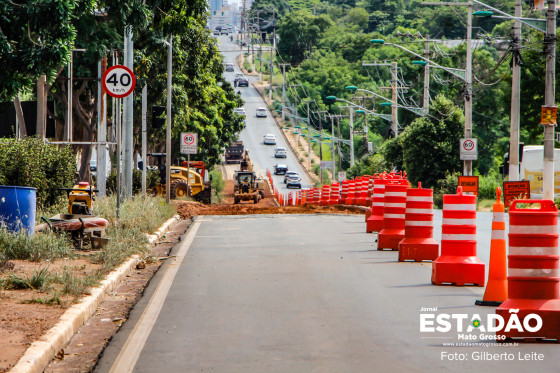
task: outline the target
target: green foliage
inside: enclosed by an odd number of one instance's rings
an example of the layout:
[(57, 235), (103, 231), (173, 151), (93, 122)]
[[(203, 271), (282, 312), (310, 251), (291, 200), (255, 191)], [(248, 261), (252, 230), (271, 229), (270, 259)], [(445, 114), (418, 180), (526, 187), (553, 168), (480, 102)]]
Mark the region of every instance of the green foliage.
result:
[(428, 187), (434, 187), (438, 180), (443, 178), (446, 173), (460, 170), (461, 164), (459, 157), (459, 140), (462, 136), (464, 121), (464, 117), (461, 111), (450, 101), (442, 96), (437, 96), (431, 107), (432, 117), (417, 119), (399, 136), (397, 142), (401, 144), (403, 168), (407, 173), (409, 179), (412, 184), (419, 182)]
[(434, 206), (439, 208), (443, 208), (443, 194), (456, 194), (457, 190), (459, 172), (455, 172), (453, 173), (446, 173), (444, 177), (438, 180), (434, 189)]
[(73, 247), (69, 239), (66, 235), (59, 235), (49, 231), (35, 234), (31, 236), (23, 232), (13, 233), (4, 228), (0, 228), (0, 263), (4, 260), (26, 260), (35, 261), (50, 260), (67, 257), (73, 257)]
[(48, 206), (56, 202), (57, 197), (66, 193), (60, 191), (59, 188), (72, 187), (76, 169), (75, 157), (70, 148), (46, 144), (38, 138), (26, 138), (22, 140), (10, 139), (2, 139), (0, 143), (0, 185), (24, 186), (37, 188), (37, 202), (39, 206)]
[(355, 165), (347, 170), (347, 177), (352, 178), (363, 175), (373, 175), (377, 173), (382, 173), (383, 171), (387, 171), (390, 167), (387, 166), (385, 158), (380, 154), (371, 154), (358, 160)]
[[(154, 188), (159, 181), (159, 171), (146, 171), (146, 186), (147, 190)], [(134, 169), (133, 172), (133, 183), (132, 185), (133, 193), (137, 193), (141, 192), (142, 182), (142, 171)], [(106, 180), (106, 189), (108, 194), (116, 193), (116, 170), (113, 168), (109, 176)]]
[(223, 198), (223, 191), (225, 187), (225, 181), (222, 174), (219, 169), (215, 168), (211, 171), (210, 176), (212, 180), (211, 186), (212, 188), (212, 194), (213, 200), (217, 200), (219, 203), (222, 202)]
[(483, 200), (481, 199), (485, 199), (496, 200), (496, 188), (502, 186), (502, 181), (498, 173), (493, 169), (485, 176), (479, 176), (479, 190), (478, 199)]
[(0, 2), (0, 65), (0, 102), (7, 102), (12, 100), (16, 95), (32, 88), (41, 75), (47, 75), (49, 81), (54, 80), (58, 68), (66, 63), (76, 36), (76, 31), (71, 22), (78, 3), (91, 10), (86, 1), (72, 0), (40, 0), (23, 2), (5, 1)]

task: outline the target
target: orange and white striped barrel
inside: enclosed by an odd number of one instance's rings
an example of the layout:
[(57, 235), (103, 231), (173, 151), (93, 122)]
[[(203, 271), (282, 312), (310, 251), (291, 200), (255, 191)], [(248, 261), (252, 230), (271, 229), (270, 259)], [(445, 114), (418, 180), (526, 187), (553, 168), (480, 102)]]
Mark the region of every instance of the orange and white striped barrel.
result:
[(353, 204), (360, 206), (366, 206), (367, 197), (368, 185), (368, 179), (366, 176), (362, 176), (357, 182), (357, 188), (356, 195), (354, 199)]
[(343, 180), (341, 183), (341, 191), (339, 200), (339, 204), (345, 204), (348, 196), (349, 190), (349, 180)]
[(371, 213), (366, 222), (366, 233), (379, 232), (383, 227), (383, 213), (385, 190), (386, 186), (389, 182), (389, 181), (384, 174), (383, 178), (377, 179), (374, 180), (374, 188), (372, 198)]
[[(508, 299), (496, 309), (496, 313), (503, 317), (507, 326), (511, 314), (510, 309), (518, 309), (517, 316), (521, 320), (530, 313), (539, 315), (542, 320), (542, 326), (538, 332), (523, 331), (513, 328), (507, 332), (497, 332), (497, 335), (503, 335), (508, 338), (540, 338), (560, 340), (560, 288), (558, 242), (558, 211), (553, 201), (549, 200), (515, 200), (511, 205), (509, 211), (509, 225), (508, 286)], [(529, 208), (522, 208), (521, 204), (537, 204), (541, 206), (537, 209)]]
[(335, 205), (339, 203), (340, 193), (340, 184), (336, 182), (333, 182), (331, 185), (331, 190), (330, 197), (329, 202), (330, 200), (330, 205)]
[(378, 250), (389, 249), (394, 250), (398, 250), (398, 244), (404, 237), (406, 202), (406, 195), (407, 185), (392, 184), (388, 184), (385, 188), (383, 215), (383, 228), (378, 234)]
[(371, 209), (373, 193), (374, 185), (374, 177), (370, 177), (368, 180), (368, 189), (365, 206), (369, 207), (366, 211), (365, 216), (365, 220), (367, 223), (367, 219), (371, 216)]
[(443, 216), (441, 250), (441, 254), (432, 264), (432, 283), (437, 285), (450, 284), (461, 286), (469, 284), (479, 286), (484, 286), (485, 280), (485, 265), (476, 255), (477, 242), (476, 237), (476, 195), (464, 195), (461, 187), (458, 187), (458, 193), (453, 195), (443, 195)]
[(313, 204), (318, 205), (319, 205), (321, 197), (321, 189), (317, 188), (314, 188), (313, 193)]
[(323, 185), (321, 189), (321, 194), (320, 205), (323, 206), (328, 206), (330, 203), (330, 185)]
[(399, 242), (399, 256), (398, 261), (415, 260), (413, 261), (434, 260), (439, 256), (439, 245), (433, 238), (433, 189), (423, 189), (418, 182), (418, 189), (408, 188), (406, 191), (405, 233), (405, 237)]
[(356, 188), (356, 181), (354, 180), (349, 180), (348, 183), (348, 193), (344, 202), (345, 205), (352, 205), (355, 198)]

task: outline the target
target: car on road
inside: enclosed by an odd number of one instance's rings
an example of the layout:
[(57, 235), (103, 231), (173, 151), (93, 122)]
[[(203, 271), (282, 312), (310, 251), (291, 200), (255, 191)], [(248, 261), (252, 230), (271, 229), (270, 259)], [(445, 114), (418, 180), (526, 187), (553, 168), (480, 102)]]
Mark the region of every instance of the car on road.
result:
[(297, 175), (292, 175), (288, 176), (286, 183), (287, 188), (294, 188), (301, 189), (301, 178), (296, 174)]
[(237, 84), (238, 87), (247, 87), (249, 86), (249, 82), (247, 78), (245, 77), (243, 77), (238, 79)]
[(220, 34), (223, 34), (228, 35), (228, 29), (226, 28), (222, 28), (220, 32)]
[(246, 116), (246, 112), (245, 108), (241, 107), (242, 108), (236, 108), (235, 107), (234, 112), (237, 114), (241, 116)]
[(267, 112), (266, 108), (261, 107), (257, 109), (256, 110), (256, 117), (262, 117), (266, 118), (267, 116)]
[(220, 31), (218, 30), (214, 30), (213, 34), (216, 35), (220, 35)]
[(277, 175), (285, 175), (287, 171), (288, 173), (288, 169), (287, 165), (283, 164), (276, 164), (274, 167), (274, 174)]
[(288, 178), (292, 176), (297, 177), (299, 177), (299, 174), (297, 172), (293, 171), (287, 171), (284, 177), (284, 183), (287, 183)]
[(287, 152), (286, 148), (282, 147), (277, 147), (274, 154), (275, 158), (287, 158)]
[(274, 134), (265, 134), (263, 138), (263, 143), (266, 145), (276, 145), (276, 138)]
[(225, 66), (225, 71), (228, 72), (232, 72), (234, 71), (234, 67), (233, 63), (227, 63)]
[(236, 73), (235, 75), (234, 82), (234, 86), (237, 86), (237, 84), (241, 78), (245, 78), (244, 74), (242, 73)]

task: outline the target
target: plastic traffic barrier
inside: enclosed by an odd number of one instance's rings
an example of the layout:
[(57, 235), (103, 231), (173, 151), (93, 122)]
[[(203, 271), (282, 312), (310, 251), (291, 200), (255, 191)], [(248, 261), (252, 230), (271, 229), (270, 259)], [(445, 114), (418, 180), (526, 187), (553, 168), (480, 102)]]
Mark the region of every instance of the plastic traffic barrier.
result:
[(398, 245), (399, 253), (398, 262), (409, 260), (418, 261), (428, 260), (433, 261), (439, 256), (439, 245), (433, 238), (433, 189), (423, 189), (420, 182), (417, 189), (410, 188), (406, 189), (405, 235)]
[(341, 191), (339, 200), (339, 204), (345, 204), (348, 197), (349, 189), (349, 185), (350, 181), (348, 180), (343, 180), (341, 183)]
[[(552, 200), (515, 200), (509, 208), (509, 230), (508, 283), (508, 299), (501, 304), (496, 310), (497, 315), (501, 315), (507, 325), (511, 317), (516, 317), (524, 323), (528, 323), (530, 327), (512, 328), (506, 332), (505, 328), (495, 334), (509, 338), (522, 338), (526, 340), (541, 339), (551, 339), (560, 340), (560, 309), (559, 288), (560, 280), (559, 276), (558, 235), (558, 211)], [(521, 204), (539, 204), (539, 209), (523, 208)], [(537, 325), (536, 315), (542, 320), (542, 325), (537, 331)], [(530, 322), (524, 319), (533, 317)], [(528, 317), (531, 313), (536, 316)]]
[(330, 205), (330, 185), (323, 185), (321, 189), (321, 193), (320, 204), (322, 206), (326, 206)]
[(366, 221), (366, 233), (378, 232), (382, 230), (383, 226), (383, 214), (385, 191), (386, 186), (389, 182), (384, 174), (383, 177), (379, 179), (374, 180), (374, 191), (372, 197), (372, 203), (370, 211), (371, 211), (370, 215)]
[(505, 222), (505, 207), (501, 200), (502, 191), (500, 187), (496, 187), (496, 193), (497, 199), (493, 206), (493, 216), (491, 237), (490, 254), (489, 268), (487, 285), (484, 293), (483, 300), (476, 300), (474, 304), (482, 306), (498, 306), (507, 299), (507, 276)]
[(335, 205), (339, 203), (340, 193), (340, 184), (336, 182), (333, 182), (331, 185), (331, 189), (330, 200), (329, 198), (330, 205)]
[(436, 285), (450, 284), (459, 286), (468, 285), (485, 286), (485, 265), (476, 255), (476, 195), (463, 195), (462, 188), (458, 187), (456, 195), (443, 195), (443, 216), (441, 250), (441, 254), (432, 264), (432, 283)]
[(407, 185), (390, 184), (385, 187), (385, 196), (383, 214), (383, 228), (378, 234), (378, 250), (389, 249), (394, 250), (398, 250), (398, 244), (404, 237), (406, 201), (406, 195)]
[(355, 198), (356, 188), (356, 181), (354, 180), (349, 180), (348, 187), (348, 193), (344, 201), (344, 204), (347, 205), (352, 205)]

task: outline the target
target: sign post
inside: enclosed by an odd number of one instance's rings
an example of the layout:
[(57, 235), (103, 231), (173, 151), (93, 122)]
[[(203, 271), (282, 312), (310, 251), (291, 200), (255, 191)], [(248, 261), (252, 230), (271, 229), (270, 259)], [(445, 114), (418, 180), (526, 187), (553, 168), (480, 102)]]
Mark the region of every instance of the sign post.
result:
[(479, 178), (478, 176), (458, 176), (458, 186), (461, 186), (464, 192), (473, 193), (473, 195), (478, 196)]
[[(181, 133), (180, 154), (187, 154), (187, 169), (191, 170), (190, 169), (190, 154), (198, 154), (198, 133)], [(189, 190), (190, 176), (190, 171), (187, 176), (187, 190)]]
[(117, 160), (116, 164), (117, 170), (117, 217), (119, 217), (120, 209), (120, 200), (122, 191), (121, 174), (121, 166), (122, 132), (121, 128), (122, 124), (121, 117), (121, 99), (131, 94), (135, 88), (136, 80), (132, 71), (127, 67), (123, 65), (115, 65), (108, 69), (107, 69), (101, 80), (104, 91), (112, 97), (116, 98), (117, 108), (115, 113), (117, 117), (116, 123), (117, 127)]
[(477, 147), (477, 139), (475, 138), (461, 138), (460, 141), (460, 160), (477, 160), (478, 158)]

